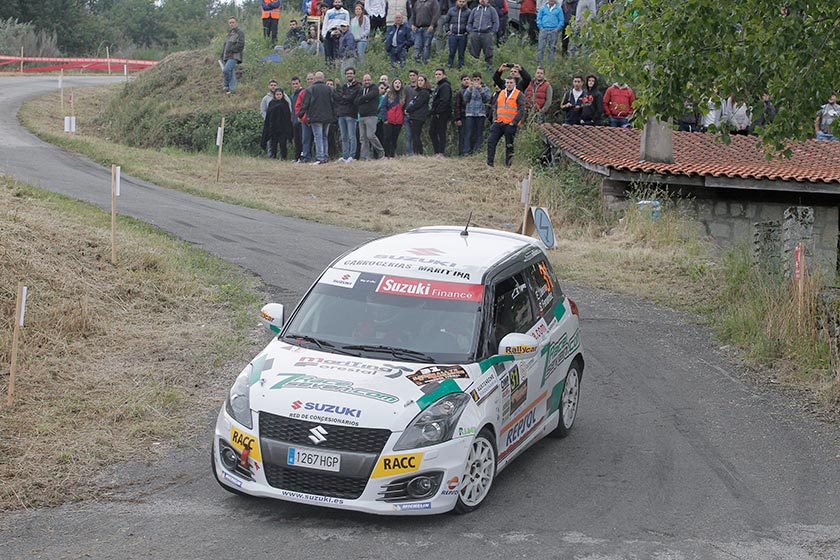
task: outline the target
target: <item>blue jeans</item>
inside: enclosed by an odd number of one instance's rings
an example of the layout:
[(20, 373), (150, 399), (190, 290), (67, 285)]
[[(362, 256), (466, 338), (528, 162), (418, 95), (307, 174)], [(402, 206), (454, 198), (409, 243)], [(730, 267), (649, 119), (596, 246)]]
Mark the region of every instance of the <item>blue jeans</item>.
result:
[(390, 64), (392, 68), (395, 68), (398, 63), (402, 69), (405, 65), (407, 54), (407, 50), (403, 48), (401, 49), (393, 49), (389, 52)]
[(835, 137), (833, 134), (825, 133), (821, 132), (817, 132), (816, 135), (816, 139), (819, 140), (840, 140), (840, 138)]
[(623, 127), (628, 124), (629, 120), (628, 118), (621, 118), (610, 116), (609, 119), (609, 127)]
[(365, 59), (366, 48), (368, 41), (366, 40), (361, 40), (356, 42), (356, 47), (357, 53), (361, 62), (363, 63)]
[(470, 155), (480, 151), (483, 140), (483, 133), (486, 121), (486, 116), (471, 117), (469, 116), (465, 118), (464, 126), (463, 155)]
[(303, 162), (309, 162), (311, 159), (313, 136), (312, 128), (311, 125), (302, 123), (302, 152), (298, 155)]
[(327, 123), (311, 123), (311, 126), (315, 144), (315, 157), (317, 161), (325, 162), (328, 161), (328, 157), (327, 134), (326, 136), (327, 128)]
[(415, 35), (414, 50), (414, 58), (415, 62), (420, 62), (422, 56), (422, 62), (427, 63), (430, 57), (431, 51), (431, 42), (434, 34), (428, 30), (428, 27), (418, 27), (414, 33)]
[(452, 69), (454, 62), (456, 51), (458, 56), (458, 69), (462, 68), (464, 64), (464, 57), (467, 44), (467, 34), (462, 35), (452, 35), (448, 36), (448, 67)]
[(344, 116), (338, 117), (342, 146), (342, 156), (345, 160), (351, 157), (355, 157), (357, 146), (356, 128), (357, 122), (354, 117)]
[(233, 92), (237, 84), (235, 73), (235, 69), (237, 62), (235, 59), (229, 59), (224, 63), (223, 72), (224, 86), (226, 90)]
[(548, 46), (548, 61), (553, 61), (557, 41), (560, 30), (541, 29), (539, 33), (537, 59), (538, 64), (542, 63), (545, 47)]

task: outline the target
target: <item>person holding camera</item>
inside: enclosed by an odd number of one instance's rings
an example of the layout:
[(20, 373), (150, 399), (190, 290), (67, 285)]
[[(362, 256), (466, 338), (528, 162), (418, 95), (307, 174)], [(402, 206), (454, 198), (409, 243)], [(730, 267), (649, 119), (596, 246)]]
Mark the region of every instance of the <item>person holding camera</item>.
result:
[(514, 79), (517, 89), (523, 92), (527, 89), (531, 82), (531, 76), (527, 71), (518, 64), (508, 63), (503, 63), (493, 75), (493, 82), (500, 89), (505, 89), (506, 85), (506, 81), (502, 76), (503, 71), (509, 71), (509, 77)]

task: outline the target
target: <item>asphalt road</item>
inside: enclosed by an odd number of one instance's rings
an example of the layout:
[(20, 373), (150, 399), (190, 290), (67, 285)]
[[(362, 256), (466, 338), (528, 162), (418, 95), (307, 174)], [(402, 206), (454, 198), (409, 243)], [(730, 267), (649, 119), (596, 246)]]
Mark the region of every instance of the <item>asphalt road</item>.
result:
[[(100, 480), (120, 484), (111, 500), (0, 516), (0, 558), (198, 558), (363, 559), (394, 558), (571, 559), (833, 559), (840, 559), (840, 427), (819, 423), (779, 394), (750, 384), (691, 316), (600, 291), (571, 286), (567, 291), (580, 304), (587, 363), (582, 385), (581, 408), (573, 434), (565, 440), (540, 441), (500, 475), (487, 502), (471, 515), (422, 518), (383, 518), (286, 503), (236, 497), (221, 490), (209, 474), (210, 417), (206, 434), (176, 434), (187, 446), (148, 465), (118, 465)], [(159, 226), (258, 274), (280, 302), (293, 303), (329, 259), (369, 234), (304, 222), (197, 198), (124, 177), (121, 211)], [(23, 99), (55, 88), (55, 78), (0, 78), (0, 170), (21, 180), (108, 207), (109, 170), (40, 142), (20, 127), (14, 115)]]

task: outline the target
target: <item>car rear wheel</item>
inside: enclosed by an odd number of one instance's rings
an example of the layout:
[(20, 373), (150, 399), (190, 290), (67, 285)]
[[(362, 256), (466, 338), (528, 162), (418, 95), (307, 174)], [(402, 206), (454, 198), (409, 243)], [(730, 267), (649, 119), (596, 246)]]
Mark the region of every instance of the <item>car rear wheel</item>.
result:
[(557, 427), (548, 436), (555, 438), (563, 438), (567, 436), (573, 427), (577, 412), (579, 399), (580, 383), (580, 375), (578, 362), (574, 362), (571, 366), (567, 374), (560, 400), (559, 411), (559, 422)]
[(470, 512), (478, 508), (483, 502), (489, 493), (496, 474), (497, 457), (493, 434), (489, 429), (485, 428), (473, 440), (463, 475), (462, 475), (458, 489), (458, 498), (455, 508), (455, 512), (461, 514)]

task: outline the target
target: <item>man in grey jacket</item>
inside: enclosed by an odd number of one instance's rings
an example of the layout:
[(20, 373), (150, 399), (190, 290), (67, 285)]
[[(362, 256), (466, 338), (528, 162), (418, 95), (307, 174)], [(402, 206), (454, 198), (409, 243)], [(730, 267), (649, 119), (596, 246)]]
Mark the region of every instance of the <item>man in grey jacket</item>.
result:
[(488, 0), (479, 0), (479, 5), (470, 12), (467, 25), (467, 32), (469, 35), (469, 49), (472, 56), (478, 59), (483, 49), (487, 70), (493, 72), (493, 51), (495, 39), (495, 35), (499, 28), (499, 20), (496, 10), (488, 5)]
[(414, 47), (414, 56), (415, 62), (426, 64), (430, 58), (431, 50), (431, 44), (436, 24), (440, 15), (440, 8), (437, 0), (417, 0), (413, 5), (412, 24), (412, 29), (415, 38)]
[(235, 73), (235, 66), (242, 62), (242, 54), (245, 45), (244, 32), (238, 28), (237, 18), (231, 16), (228, 20), (229, 30), (223, 48), (221, 60), (223, 75), (224, 89), (227, 94), (233, 93), (237, 83)]

